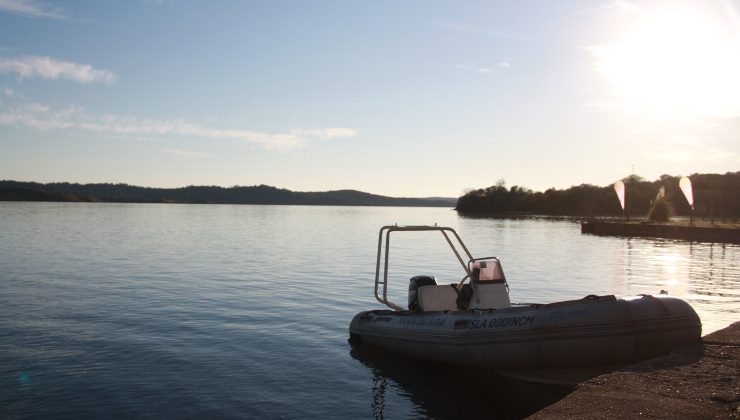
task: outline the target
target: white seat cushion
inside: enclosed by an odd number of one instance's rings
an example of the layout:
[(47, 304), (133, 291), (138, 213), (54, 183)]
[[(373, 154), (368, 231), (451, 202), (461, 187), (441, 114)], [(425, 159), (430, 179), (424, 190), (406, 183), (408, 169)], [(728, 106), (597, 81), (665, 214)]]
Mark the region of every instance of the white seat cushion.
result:
[(418, 288), (418, 298), (421, 311), (434, 311), (457, 310), (457, 306), (456, 302), (457, 298), (457, 292), (449, 285), (429, 285)]

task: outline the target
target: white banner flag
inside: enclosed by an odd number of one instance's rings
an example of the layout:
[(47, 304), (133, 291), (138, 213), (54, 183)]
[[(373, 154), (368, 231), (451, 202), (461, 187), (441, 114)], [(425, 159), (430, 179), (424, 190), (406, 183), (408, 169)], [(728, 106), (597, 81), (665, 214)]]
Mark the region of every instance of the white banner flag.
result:
[(687, 200), (693, 211), (694, 207), (694, 204), (692, 186), (690, 179), (687, 177), (682, 177), (679, 182), (679, 186)]
[(614, 183), (614, 188), (620, 202), (621, 207), (624, 211), (625, 207), (625, 186), (623, 182), (622, 181), (618, 181)]

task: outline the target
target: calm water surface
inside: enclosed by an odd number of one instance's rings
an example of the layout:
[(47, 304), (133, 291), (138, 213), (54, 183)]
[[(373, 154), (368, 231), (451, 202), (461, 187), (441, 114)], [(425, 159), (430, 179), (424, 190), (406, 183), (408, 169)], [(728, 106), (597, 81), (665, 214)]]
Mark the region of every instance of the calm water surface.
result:
[[(740, 319), (740, 246), (580, 235), (580, 225), (571, 221), (465, 219), (448, 209), (337, 207), (47, 203), (0, 203), (0, 418), (52, 417), (63, 418), (127, 417), (346, 418), (450, 417), (488, 404), (493, 411), (515, 416), (527, 414), (527, 399), (492, 399), (473, 389), (468, 380), (454, 372), (440, 376), (404, 360), (380, 363), (375, 357), (351, 349), (347, 342), (349, 320), (359, 311), (380, 306), (372, 297), (378, 227), (387, 224), (438, 224), (456, 227), (474, 256), (498, 256), (503, 262), (514, 302), (548, 302), (599, 294), (633, 295), (663, 291), (689, 301), (701, 317), (706, 334)], [(391, 266), (394, 301), (404, 304), (408, 277), (418, 274), (434, 274), (443, 283), (459, 281), (462, 271), (441, 239), (428, 233), (393, 237)]]

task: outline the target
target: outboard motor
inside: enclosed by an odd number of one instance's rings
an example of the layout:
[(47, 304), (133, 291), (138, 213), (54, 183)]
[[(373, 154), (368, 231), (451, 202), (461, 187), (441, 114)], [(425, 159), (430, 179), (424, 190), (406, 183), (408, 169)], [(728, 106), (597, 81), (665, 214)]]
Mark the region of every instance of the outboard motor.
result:
[(419, 275), (411, 278), (409, 283), (408, 298), (408, 306), (409, 310), (415, 311), (419, 311), (418, 294), (418, 289), (423, 286), (432, 285), (438, 285), (434, 276), (424, 275)]

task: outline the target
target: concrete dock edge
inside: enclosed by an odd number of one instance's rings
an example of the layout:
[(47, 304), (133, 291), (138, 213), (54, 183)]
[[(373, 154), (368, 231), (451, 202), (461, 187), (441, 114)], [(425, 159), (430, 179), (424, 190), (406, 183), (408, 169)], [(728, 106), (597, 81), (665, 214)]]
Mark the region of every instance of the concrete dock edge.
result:
[(578, 385), (576, 390), (563, 399), (534, 414), (531, 419), (579, 418), (583, 419), (606, 418), (633, 418), (637, 417), (699, 419), (740, 419), (740, 321), (727, 327), (703, 337), (701, 345), (677, 350), (666, 356), (644, 361), (621, 370), (600, 376)]
[(701, 242), (729, 243), (740, 244), (740, 227), (736, 223), (714, 224), (702, 222), (695, 224), (664, 223), (624, 222), (589, 220), (581, 222), (581, 233), (605, 236), (617, 236), (674, 239)]

